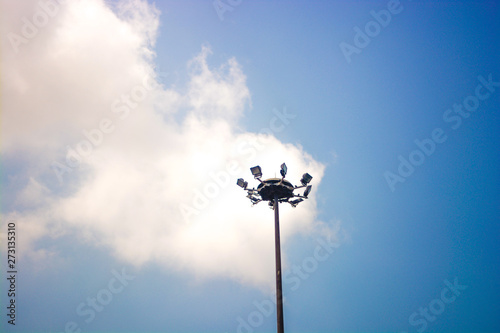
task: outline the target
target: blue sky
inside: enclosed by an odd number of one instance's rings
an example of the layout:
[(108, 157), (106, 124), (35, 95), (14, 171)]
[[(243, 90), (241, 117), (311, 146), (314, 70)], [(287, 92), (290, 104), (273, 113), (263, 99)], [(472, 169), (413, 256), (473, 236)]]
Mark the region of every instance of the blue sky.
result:
[[(33, 36), (23, 36), (23, 16), (31, 20), (46, 2), (2, 0), (4, 23), (2, 30), (2, 274), (7, 276), (7, 222), (16, 222), (18, 266), (15, 327), (2, 315), (3, 332), (269, 332), (275, 330), (272, 211), (262, 204), (252, 207), (235, 183), (242, 176), (254, 186), (248, 167), (261, 163), (265, 176), (273, 177), (285, 161), (295, 184), (304, 171), (314, 175), (312, 198), (293, 210), (285, 206), (281, 211), (284, 263), (285, 331), (295, 332), (500, 332), (498, 216), (500, 206), (498, 108), (500, 104), (499, 7), (495, 1), (221, 1), (232, 9), (218, 14), (212, 1), (102, 2), (69, 1), (51, 6), (53, 13)], [(81, 133), (100, 127), (93, 150), (59, 179), (54, 170), (54, 161), (67, 165), (68, 152), (88, 137)], [(369, 43), (346, 57), (340, 44), (356, 45), (357, 27), (366, 33), (367, 24), (375, 29)], [(121, 98), (144, 85), (147, 96), (128, 106)], [(209, 198), (205, 189), (220, 176), (216, 194)], [(268, 148), (240, 152), (238, 143), (254, 148), (255, 141)], [(375, 23), (372, 11), (388, 18), (385, 27)], [(198, 192), (208, 196), (206, 207), (196, 203)], [(10, 300), (5, 283), (2, 292), (2, 309)], [(232, 173), (227, 164), (236, 161), (237, 171)], [(94, 297), (98, 302), (93, 311), (88, 302)], [(157, 83), (149, 90), (145, 77)], [(13, 43), (14, 33), (26, 42)]]

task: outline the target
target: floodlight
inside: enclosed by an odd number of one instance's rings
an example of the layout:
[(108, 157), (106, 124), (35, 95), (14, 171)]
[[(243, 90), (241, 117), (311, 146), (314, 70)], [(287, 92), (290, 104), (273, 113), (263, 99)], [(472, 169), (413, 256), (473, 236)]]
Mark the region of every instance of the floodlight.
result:
[(262, 175), (261, 167), (260, 166), (256, 166), (249, 169), (251, 170), (253, 176), (256, 178), (260, 178)]
[(281, 168), (280, 172), (283, 178), (286, 176), (287, 171), (287, 167), (285, 163), (284, 162), (281, 166)]
[(307, 173), (306, 173), (304, 174), (303, 175), (301, 180), (300, 180), (302, 184), (303, 185), (305, 186), (306, 185), (311, 181), (313, 177)]
[(254, 196), (250, 196), (252, 197), (249, 197), (253, 204), (254, 204), (260, 201), (260, 199)]
[(248, 182), (244, 181), (244, 179), (243, 178), (239, 178), (237, 181), (237, 185), (243, 188), (244, 189), (246, 189), (248, 184)]
[(307, 198), (312, 188), (312, 185), (308, 185), (305, 191), (304, 192), (303, 196), (304, 194), (304, 198), (305, 197)]
[(291, 207), (296, 207), (299, 203), (303, 201), (303, 199), (301, 198), (294, 200), (288, 202), (293, 206)]

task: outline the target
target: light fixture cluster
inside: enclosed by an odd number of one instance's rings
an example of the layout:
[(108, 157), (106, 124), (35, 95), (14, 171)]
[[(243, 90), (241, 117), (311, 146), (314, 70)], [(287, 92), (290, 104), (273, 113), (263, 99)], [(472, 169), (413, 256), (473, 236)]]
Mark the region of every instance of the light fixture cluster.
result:
[[(270, 178), (262, 181), (262, 170), (260, 166), (257, 166), (250, 168), (252, 174), (260, 183), (256, 189), (255, 188), (249, 189), (248, 184), (242, 177), (237, 180), (237, 185), (247, 191), (247, 197), (251, 200), (252, 204), (256, 204), (262, 201), (268, 201), (270, 206), (273, 207), (274, 201), (290, 203), (292, 207), (296, 207), (301, 202), (308, 198), (312, 188), (312, 185), (308, 185), (311, 181), (313, 177), (307, 173), (304, 173), (300, 181), (303, 186), (295, 186), (285, 179), (287, 172), (287, 167), (285, 163), (283, 163), (280, 168), (280, 173), (283, 178)], [(303, 194), (295, 194), (294, 191), (305, 187)]]

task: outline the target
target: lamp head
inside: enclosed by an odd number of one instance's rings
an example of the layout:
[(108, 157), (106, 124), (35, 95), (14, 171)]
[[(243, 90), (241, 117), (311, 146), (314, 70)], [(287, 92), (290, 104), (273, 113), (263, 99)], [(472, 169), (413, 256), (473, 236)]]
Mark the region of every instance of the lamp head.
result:
[(260, 178), (262, 175), (262, 171), (260, 166), (257, 166), (250, 168), (252, 175), (256, 178)]
[(296, 199), (288, 202), (293, 206), (291, 207), (296, 207), (299, 203), (303, 201), (303, 199), (302, 198), (298, 198), (300, 199)]
[(311, 191), (312, 187), (312, 185), (308, 185), (306, 188), (306, 190), (305, 190), (303, 195), (307, 198)]
[(243, 188), (244, 189), (246, 189), (248, 185), (248, 182), (244, 181), (244, 179), (243, 178), (239, 178), (237, 181), (237, 185)]
[(312, 179), (313, 177), (307, 173), (304, 173), (301, 180), (300, 180), (303, 186), (307, 185)]
[(281, 174), (283, 178), (286, 176), (287, 171), (287, 167), (285, 163), (284, 162), (281, 166), (280, 174)]

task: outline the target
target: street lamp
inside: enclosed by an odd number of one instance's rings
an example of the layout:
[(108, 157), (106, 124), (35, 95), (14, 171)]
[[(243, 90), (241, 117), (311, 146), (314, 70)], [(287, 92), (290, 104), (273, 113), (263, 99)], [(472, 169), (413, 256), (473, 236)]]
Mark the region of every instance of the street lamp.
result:
[[(237, 185), (241, 187), (247, 192), (247, 196), (251, 201), (254, 206), (261, 201), (268, 201), (269, 205), (273, 208), (275, 217), (275, 244), (276, 278), (276, 295), (277, 317), (277, 333), (284, 333), (282, 285), (279, 222), (279, 213), (278, 204), (281, 202), (288, 202), (292, 207), (296, 207), (299, 203), (307, 199), (312, 187), (309, 183), (313, 177), (305, 173), (300, 181), (303, 186), (295, 186), (285, 179), (287, 171), (287, 167), (284, 162), (280, 168), (280, 173), (283, 178), (270, 178), (265, 180), (261, 180), (262, 174), (261, 166), (257, 166), (250, 168), (252, 174), (260, 183), (257, 188), (247, 189), (248, 183), (241, 178), (237, 180)], [(295, 194), (294, 190), (305, 187), (304, 195)]]

